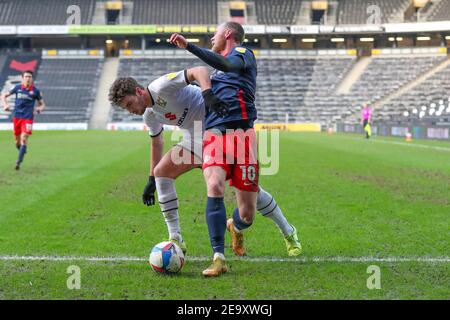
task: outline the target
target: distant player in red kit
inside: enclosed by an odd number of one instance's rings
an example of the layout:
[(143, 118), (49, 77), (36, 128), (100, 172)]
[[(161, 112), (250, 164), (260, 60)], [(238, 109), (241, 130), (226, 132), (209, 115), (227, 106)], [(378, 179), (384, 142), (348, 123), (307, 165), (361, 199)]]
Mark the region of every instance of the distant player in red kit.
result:
[[(25, 71), (22, 75), (22, 83), (15, 86), (8, 92), (1, 95), (1, 101), (3, 105), (3, 109), (6, 111), (10, 111), (10, 107), (7, 101), (7, 97), (11, 95), (15, 95), (15, 104), (13, 112), (14, 135), (16, 147), (20, 152), (14, 169), (19, 170), (22, 162), (27, 151), (27, 146), (28, 138), (32, 133), (32, 129), (34, 114), (43, 112), (45, 104), (39, 89), (33, 86), (33, 71)], [(38, 101), (38, 107), (35, 109), (35, 102)]]

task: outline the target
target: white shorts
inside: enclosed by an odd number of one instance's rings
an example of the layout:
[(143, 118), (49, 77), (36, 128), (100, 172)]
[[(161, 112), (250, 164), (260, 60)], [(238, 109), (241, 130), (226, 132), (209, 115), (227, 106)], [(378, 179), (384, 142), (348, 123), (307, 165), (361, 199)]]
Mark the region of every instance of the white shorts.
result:
[(179, 130), (183, 133), (183, 137), (182, 139), (177, 145), (190, 152), (196, 156), (201, 160), (202, 158), (203, 136), (203, 132), (202, 128), (195, 128), (198, 130), (194, 130), (194, 128), (189, 128), (191, 129), (181, 129)]

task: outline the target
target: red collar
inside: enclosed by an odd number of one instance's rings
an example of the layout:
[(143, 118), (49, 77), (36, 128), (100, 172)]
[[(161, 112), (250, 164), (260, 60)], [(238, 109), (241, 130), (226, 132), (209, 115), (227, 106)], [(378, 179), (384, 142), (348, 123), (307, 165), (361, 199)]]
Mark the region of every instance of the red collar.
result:
[[(33, 85), (31, 84), (28, 89), (29, 91), (33, 91)], [(22, 90), (26, 90), (27, 89), (22, 83), (21, 88)]]

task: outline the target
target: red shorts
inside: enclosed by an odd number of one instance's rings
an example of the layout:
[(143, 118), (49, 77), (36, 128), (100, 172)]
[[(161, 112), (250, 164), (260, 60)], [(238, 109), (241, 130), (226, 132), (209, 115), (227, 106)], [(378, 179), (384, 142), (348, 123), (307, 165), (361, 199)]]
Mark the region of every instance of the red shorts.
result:
[(26, 133), (24, 134), (30, 135), (32, 134), (32, 130), (33, 120), (31, 119), (27, 119), (13, 118), (13, 125), (14, 135), (19, 135), (22, 133)]
[(203, 138), (203, 170), (211, 166), (221, 166), (226, 172), (226, 179), (230, 181), (230, 185), (240, 190), (252, 192), (258, 192), (259, 168), (257, 153), (257, 144), (256, 135), (254, 129), (249, 129), (246, 131), (239, 129), (229, 134), (229, 132), (222, 134), (220, 132), (206, 131)]

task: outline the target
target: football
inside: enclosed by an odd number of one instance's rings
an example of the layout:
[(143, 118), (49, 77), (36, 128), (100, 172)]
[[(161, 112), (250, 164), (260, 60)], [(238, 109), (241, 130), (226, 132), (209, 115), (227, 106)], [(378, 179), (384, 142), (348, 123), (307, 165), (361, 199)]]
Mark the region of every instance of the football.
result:
[(157, 244), (152, 249), (150, 253), (149, 261), (150, 265), (155, 272), (159, 273), (168, 274), (172, 274), (177, 273), (181, 271), (184, 265), (184, 255), (181, 249), (178, 245), (174, 243), (169, 241), (165, 241)]

